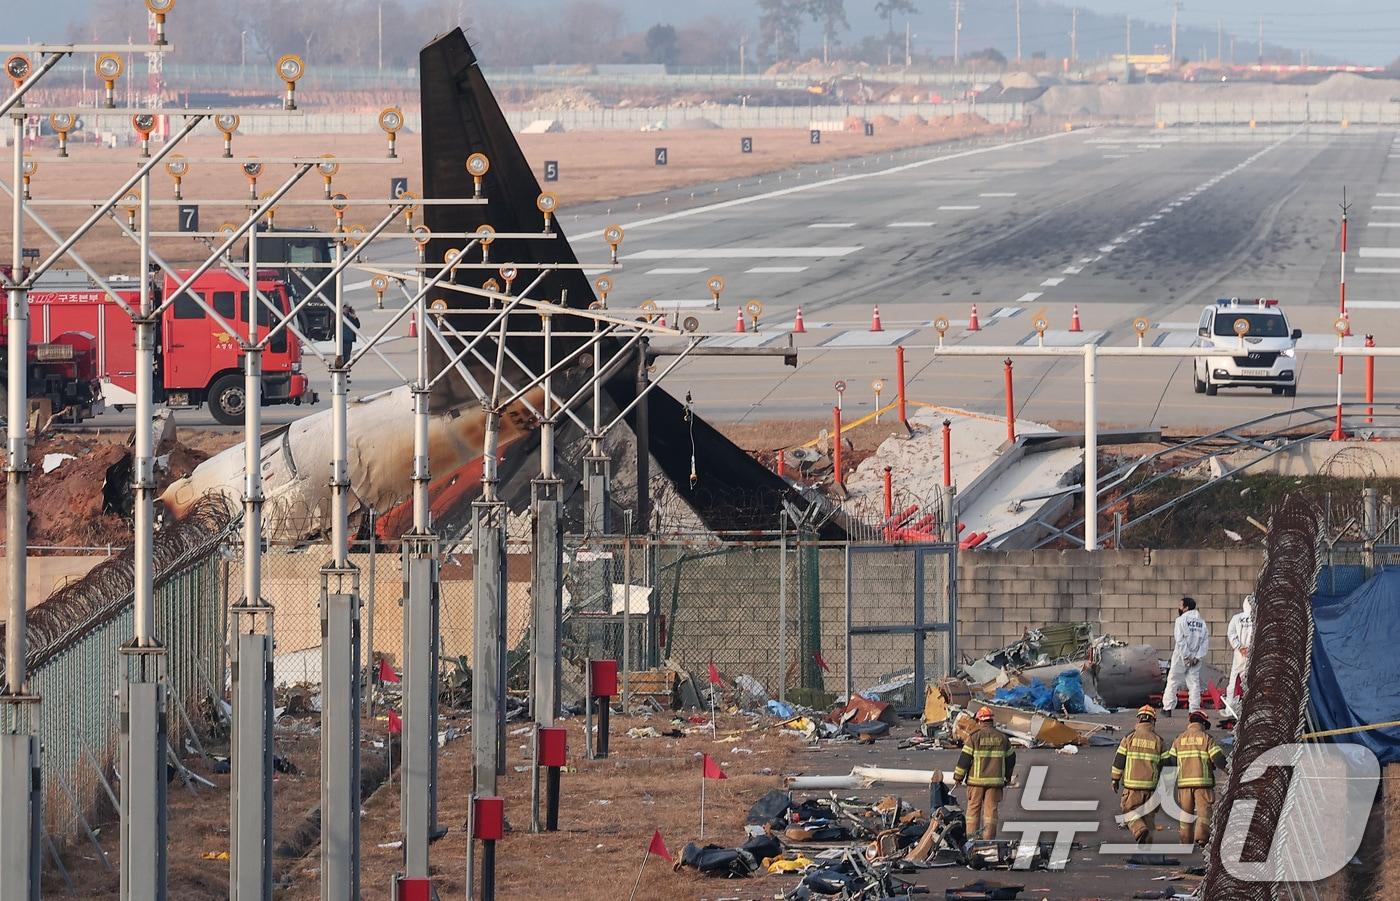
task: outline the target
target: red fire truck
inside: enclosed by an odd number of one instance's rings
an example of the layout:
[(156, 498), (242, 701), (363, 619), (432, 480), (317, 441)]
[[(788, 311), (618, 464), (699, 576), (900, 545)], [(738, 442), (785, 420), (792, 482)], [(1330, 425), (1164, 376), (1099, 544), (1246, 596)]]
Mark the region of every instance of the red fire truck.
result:
[[(242, 422), (246, 401), (240, 340), (207, 314), (191, 295), (197, 294), (242, 336), (246, 337), (249, 312), (249, 289), (228, 272), (206, 272), (164, 311), (157, 331), (155, 401), (173, 408), (194, 409), (207, 403), (212, 416), (224, 425)], [(82, 277), (77, 278), (41, 278), (29, 295), (31, 344), (51, 344), (59, 335), (86, 334), (94, 339), (97, 375), (101, 380), (101, 402), (120, 410), (135, 403), (135, 328), (128, 314), (104, 292)], [(318, 400), (301, 371), (301, 347), (297, 337), (284, 328), (273, 337), (262, 354), (262, 405), (314, 403)], [(281, 311), (276, 315), (264, 304), (255, 304), (259, 335), (265, 335), (274, 322), (291, 310), (286, 286), (275, 271), (259, 272), (258, 290)], [(108, 282), (132, 309), (139, 305), (139, 285), (132, 279)], [(168, 276), (152, 285), (157, 302), (174, 291), (190, 272), (181, 272), (179, 282)]]

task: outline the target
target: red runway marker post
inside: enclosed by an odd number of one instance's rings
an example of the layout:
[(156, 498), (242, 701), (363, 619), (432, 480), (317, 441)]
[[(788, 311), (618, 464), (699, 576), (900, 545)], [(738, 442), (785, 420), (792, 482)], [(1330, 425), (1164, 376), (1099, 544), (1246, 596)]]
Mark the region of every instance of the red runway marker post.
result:
[(617, 694), (618, 676), (618, 665), (616, 660), (592, 660), (588, 661), (589, 673), (589, 706), (597, 708), (598, 728), (594, 744), (596, 758), (608, 758), (609, 744), (610, 698)]
[(567, 761), (567, 733), (563, 727), (541, 727), (537, 734), (537, 757), (538, 765), (546, 769), (546, 811), (545, 830), (551, 832), (558, 831), (558, 820), (561, 780), (561, 771)]

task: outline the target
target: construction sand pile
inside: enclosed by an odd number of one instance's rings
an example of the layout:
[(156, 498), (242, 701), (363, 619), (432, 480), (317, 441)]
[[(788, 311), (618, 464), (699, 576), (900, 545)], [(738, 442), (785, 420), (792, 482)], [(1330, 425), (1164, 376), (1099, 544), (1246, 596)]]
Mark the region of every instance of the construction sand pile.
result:
[[(951, 421), (952, 476), (955, 485), (964, 488), (995, 461), (1006, 438), (1006, 425), (1003, 419), (953, 409), (929, 407), (920, 409), (909, 417), (916, 434), (906, 439), (896, 435), (887, 439), (848, 476), (846, 507), (869, 518), (872, 511), (878, 510), (882, 502), (884, 467), (891, 467), (897, 509), (912, 504), (929, 505), (941, 493), (943, 466), (942, 441), (942, 421)], [(1027, 420), (1017, 420), (1018, 435), (1053, 431), (1048, 425)]]

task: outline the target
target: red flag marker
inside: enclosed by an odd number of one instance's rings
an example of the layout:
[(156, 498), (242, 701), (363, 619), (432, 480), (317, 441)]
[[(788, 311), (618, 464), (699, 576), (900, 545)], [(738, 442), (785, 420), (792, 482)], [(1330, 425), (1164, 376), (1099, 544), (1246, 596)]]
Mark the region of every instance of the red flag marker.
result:
[(380, 658), (378, 670), (378, 677), (381, 682), (388, 683), (399, 683), (402, 679), (388, 663), (386, 659)]
[(717, 762), (707, 754), (703, 754), (703, 778), (713, 780), (722, 780), (727, 779), (727, 776)]
[(830, 672), (830, 668), (820, 651), (814, 651), (814, 659), (819, 668), (824, 672)]
[(402, 731), (402, 722), (400, 718), (393, 710), (388, 711), (388, 730), (390, 734), (400, 734)]
[(708, 680), (711, 685), (720, 686), (723, 684), (721, 677), (712, 659), (708, 665)]
[(648, 853), (656, 855), (670, 862), (672, 861), (672, 856), (667, 848), (659, 829), (656, 829), (652, 837), (648, 849)]

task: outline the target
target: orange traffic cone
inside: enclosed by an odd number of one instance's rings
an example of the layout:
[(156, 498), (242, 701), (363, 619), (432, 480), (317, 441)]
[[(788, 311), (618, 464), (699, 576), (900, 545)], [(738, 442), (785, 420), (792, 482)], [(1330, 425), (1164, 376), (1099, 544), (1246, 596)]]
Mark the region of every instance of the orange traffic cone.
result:
[(801, 308), (799, 305), (796, 312), (794, 322), (791, 331), (794, 333), (806, 333), (806, 329)]
[(1082, 332), (1082, 329), (1078, 307), (1076, 303), (1072, 308), (1072, 316), (1069, 331), (1073, 333), (1078, 332)]
[(745, 333), (746, 329), (744, 320), (742, 307), (736, 311), (736, 323), (734, 331), (737, 333)]
[(967, 331), (972, 332), (980, 331), (980, 326), (976, 304), (972, 303), (970, 316), (967, 327)]
[(417, 337), (417, 330), (416, 313), (411, 315), (408, 333), (408, 337)]
[(878, 305), (875, 305), (873, 309), (870, 331), (875, 332), (883, 331)]

